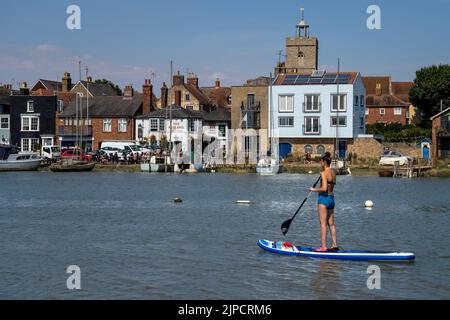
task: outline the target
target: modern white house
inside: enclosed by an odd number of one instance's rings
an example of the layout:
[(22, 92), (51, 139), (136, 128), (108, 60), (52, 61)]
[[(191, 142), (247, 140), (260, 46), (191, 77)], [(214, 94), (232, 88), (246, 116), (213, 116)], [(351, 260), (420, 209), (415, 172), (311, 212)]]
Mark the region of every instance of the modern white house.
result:
[(280, 158), (284, 158), (291, 153), (296, 153), (302, 155), (308, 153), (314, 156), (323, 155), (327, 150), (341, 158), (347, 157), (348, 146), (360, 135), (365, 133), (365, 89), (359, 72), (350, 72), (330, 73), (323, 71), (315, 71), (311, 74), (279, 74), (269, 91), (269, 113), (270, 135), (279, 141)]

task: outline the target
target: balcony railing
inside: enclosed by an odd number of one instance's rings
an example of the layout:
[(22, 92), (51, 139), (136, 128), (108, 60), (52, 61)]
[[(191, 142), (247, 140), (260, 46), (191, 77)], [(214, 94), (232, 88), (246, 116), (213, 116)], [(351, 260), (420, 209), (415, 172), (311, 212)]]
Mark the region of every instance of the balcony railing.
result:
[(67, 135), (78, 135), (82, 134), (85, 136), (91, 136), (92, 134), (92, 126), (78, 126), (80, 127), (72, 126), (59, 126), (58, 129), (58, 135), (62, 136)]
[[(242, 102), (241, 106), (242, 120), (243, 118), (241, 128), (244, 129), (260, 129), (261, 125), (261, 104), (259, 101), (258, 104), (257, 104), (249, 106), (245, 106), (243, 102)], [(244, 120), (246, 119), (247, 121)]]

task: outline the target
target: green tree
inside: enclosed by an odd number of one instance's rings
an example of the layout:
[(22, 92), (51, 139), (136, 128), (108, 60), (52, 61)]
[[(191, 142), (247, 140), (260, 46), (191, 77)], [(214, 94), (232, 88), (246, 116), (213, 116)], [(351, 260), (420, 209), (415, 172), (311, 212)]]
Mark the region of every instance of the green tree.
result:
[(450, 107), (450, 64), (436, 66), (435, 64), (430, 67), (425, 67), (416, 72), (416, 78), (414, 81), (414, 85), (410, 91), (410, 101), (423, 115), (423, 123), (429, 125), (430, 123), (430, 118), (441, 111), (441, 99), (443, 102), (443, 107)]
[(97, 79), (96, 81), (95, 79), (95, 83), (105, 84), (109, 84), (116, 92), (120, 97), (122, 95), (122, 91), (120, 87), (109, 80), (105, 79)]

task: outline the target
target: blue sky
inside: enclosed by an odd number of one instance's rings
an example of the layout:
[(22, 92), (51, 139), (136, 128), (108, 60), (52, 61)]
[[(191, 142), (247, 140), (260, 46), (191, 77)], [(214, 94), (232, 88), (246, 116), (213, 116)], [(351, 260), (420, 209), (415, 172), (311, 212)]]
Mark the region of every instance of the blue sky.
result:
[[(198, 74), (202, 86), (213, 85), (215, 77), (220, 77), (224, 85), (240, 85), (248, 79), (263, 75), (270, 75), (278, 59), (278, 51), (284, 48), (285, 37), (295, 35), (295, 26), (300, 19), (300, 7), (305, 6), (306, 21), (311, 25), (311, 34), (319, 38), (319, 65), (324, 69), (334, 70), (340, 56), (343, 71), (359, 71), (364, 75), (392, 75), (395, 81), (413, 81), (416, 70), (423, 66), (450, 62), (450, 0), (430, 0), (426, 2), (415, 0), (305, 0), (301, 1), (287, 0), (131, 0), (127, 1), (105, 0), (72, 0), (8, 1), (2, 0), (0, 14), (1, 41), (0, 46), (0, 83), (6, 83), (26, 81), (32, 85), (38, 78), (51, 79), (61, 78), (65, 70), (71, 72), (74, 79), (78, 79), (78, 61), (81, 57), (84, 66), (88, 66), (93, 78), (107, 78), (120, 85), (132, 84), (139, 90), (145, 78), (151, 78), (151, 72), (156, 73), (155, 81), (158, 88), (163, 81), (169, 82), (169, 61), (174, 60), (174, 69), (185, 73), (188, 69)], [(73, 3), (81, 7), (81, 30), (70, 31), (66, 27), (66, 8)], [(381, 7), (382, 30), (370, 30), (366, 28), (367, 8), (371, 3)]]

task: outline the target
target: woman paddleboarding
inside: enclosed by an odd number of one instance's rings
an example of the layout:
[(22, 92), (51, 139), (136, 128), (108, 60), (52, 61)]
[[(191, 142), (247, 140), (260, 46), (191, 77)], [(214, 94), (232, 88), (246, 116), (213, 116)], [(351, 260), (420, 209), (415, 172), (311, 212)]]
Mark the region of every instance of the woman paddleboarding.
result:
[[(336, 229), (334, 222), (334, 210), (335, 206), (334, 189), (336, 182), (336, 173), (331, 168), (331, 154), (327, 151), (321, 161), (322, 168), (321, 177), (321, 186), (318, 188), (310, 188), (310, 192), (316, 192), (319, 194), (318, 199), (318, 205), (317, 207), (320, 224), (321, 236), (321, 248), (316, 249), (317, 252), (338, 251)], [(332, 240), (331, 250), (327, 249), (327, 225), (329, 228)]]

